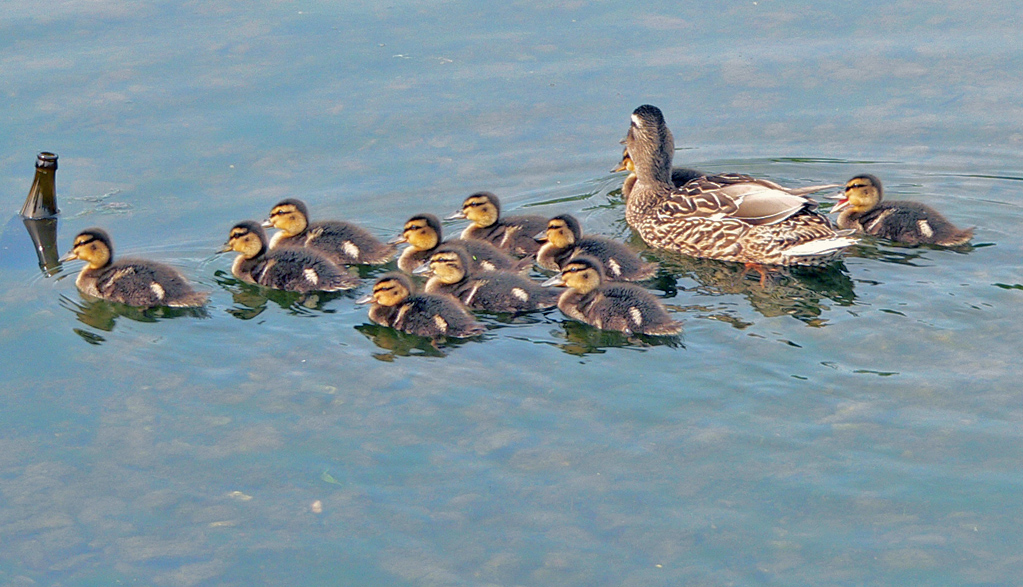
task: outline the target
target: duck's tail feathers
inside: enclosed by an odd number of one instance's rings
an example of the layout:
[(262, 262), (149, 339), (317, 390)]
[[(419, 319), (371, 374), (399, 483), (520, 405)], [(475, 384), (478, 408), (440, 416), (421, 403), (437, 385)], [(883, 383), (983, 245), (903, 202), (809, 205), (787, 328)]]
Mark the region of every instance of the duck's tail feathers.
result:
[(794, 258), (821, 257), (836, 254), (842, 250), (857, 243), (858, 239), (854, 237), (837, 233), (835, 237), (824, 238), (812, 240), (789, 248), (781, 252), (784, 257)]
[(803, 196), (827, 189), (834, 189), (844, 187), (840, 184), (827, 184), (825, 185), (817, 185), (798, 188), (788, 188), (787, 191), (793, 195)]

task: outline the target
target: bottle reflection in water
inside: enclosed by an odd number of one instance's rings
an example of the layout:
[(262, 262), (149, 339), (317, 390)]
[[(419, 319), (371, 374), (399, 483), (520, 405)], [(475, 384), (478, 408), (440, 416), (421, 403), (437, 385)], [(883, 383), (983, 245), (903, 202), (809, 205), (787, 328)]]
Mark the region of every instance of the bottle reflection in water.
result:
[(37, 157), (35, 178), (21, 210), (21, 216), (34, 246), (40, 267), (47, 276), (53, 275), (60, 269), (59, 254), (57, 247), (58, 208), (56, 201), (55, 175), (57, 168), (58, 155), (48, 152), (40, 152)]

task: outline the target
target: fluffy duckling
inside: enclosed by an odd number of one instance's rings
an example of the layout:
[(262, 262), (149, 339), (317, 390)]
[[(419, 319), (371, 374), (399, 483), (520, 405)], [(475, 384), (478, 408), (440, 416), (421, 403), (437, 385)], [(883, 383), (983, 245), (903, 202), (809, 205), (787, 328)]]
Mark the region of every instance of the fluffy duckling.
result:
[(594, 236), (583, 236), (580, 224), (576, 218), (568, 213), (554, 217), (548, 221), (545, 233), (536, 236), (537, 240), (547, 240), (537, 253), (537, 263), (542, 267), (549, 270), (560, 271), (571, 258), (578, 255), (589, 255), (599, 260), (602, 264), (604, 275), (611, 281), (640, 281), (652, 278), (656, 274), (657, 265), (645, 262), (625, 244), (602, 237)]
[(460, 210), (449, 218), (466, 218), (472, 222), (461, 234), (461, 239), (474, 239), (488, 242), (499, 248), (519, 257), (535, 255), (540, 246), (532, 236), (546, 226), (546, 219), (539, 215), (500, 216), (501, 205), (497, 196), (489, 192), (479, 192), (466, 197)]
[(973, 237), (973, 229), (958, 229), (933, 208), (919, 203), (907, 201), (883, 201), (883, 190), (880, 180), (873, 175), (861, 174), (848, 181), (842, 194), (834, 198), (840, 201), (832, 208), (832, 212), (840, 212), (836, 222), (841, 228), (852, 229), (889, 240), (912, 245), (931, 244), (946, 246), (964, 245)]
[[(630, 173), (623, 182), (622, 193), (624, 198), (628, 199), (630, 193), (637, 179), (635, 171), (635, 166), (628, 152), (628, 148), (625, 148), (621, 162), (612, 172), (628, 171)], [(671, 182), (677, 188), (681, 187), (690, 181), (708, 175), (700, 171), (694, 169), (677, 167), (671, 167)]]
[(230, 229), (229, 238), (221, 252), (235, 251), (239, 253), (232, 266), (234, 276), (244, 281), (275, 289), (298, 292), (322, 291), (326, 292), (350, 289), (358, 286), (359, 280), (347, 273), (324, 256), (313, 249), (290, 247), (269, 250), (266, 234), (258, 222), (244, 220)]
[(683, 330), (681, 322), (672, 320), (662, 304), (647, 291), (635, 285), (622, 283), (604, 284), (600, 261), (588, 256), (572, 258), (562, 269), (561, 274), (550, 279), (543, 285), (566, 285), (569, 289), (561, 294), (558, 305), (562, 312), (570, 317), (600, 329), (657, 336), (677, 335)]
[(444, 336), (460, 338), (472, 337), (485, 332), (485, 327), (477, 322), (469, 312), (451, 297), (425, 293), (415, 294), (411, 280), (404, 274), (392, 272), (380, 277), (375, 284), (372, 293), (355, 302), (361, 304), (371, 303), (369, 318), (375, 323), (415, 335), (437, 338)]
[(421, 266), (414, 272), (430, 275), (425, 287), (427, 293), (452, 295), (470, 309), (494, 312), (529, 312), (553, 307), (557, 304), (560, 291), (547, 288), (518, 274), (506, 271), (481, 271), (473, 269), (467, 252), (459, 245), (445, 244), (438, 247), (431, 257), (428, 265)]
[(272, 208), (268, 220), (264, 221), (263, 227), (274, 227), (280, 229), (272, 238), (269, 245), (271, 249), (287, 246), (305, 247), (316, 250), (338, 265), (355, 264), (378, 264), (387, 263), (394, 255), (397, 249), (392, 245), (383, 243), (364, 229), (351, 223), (338, 221), (327, 221), (309, 222), (308, 208), (303, 201), (289, 198), (281, 201)]
[(836, 230), (828, 218), (816, 210), (818, 204), (805, 194), (835, 186), (813, 186), (795, 189), (787, 188), (770, 181), (739, 174), (725, 174), (696, 178), (678, 189), (671, 183), (671, 165), (674, 152), (674, 139), (659, 108), (643, 104), (633, 112), (625, 143), (634, 165), (637, 178), (626, 201), (626, 220), (648, 245), (693, 256), (751, 264), (812, 266), (830, 263), (857, 240), (847, 231)]
[(207, 302), (208, 294), (204, 292), (195, 292), (184, 277), (176, 270), (164, 264), (142, 259), (123, 259), (113, 262), (113, 245), (109, 236), (103, 229), (91, 228), (82, 231), (74, 239), (72, 248), (60, 261), (80, 259), (87, 263), (76, 278), (76, 285), (83, 294), (110, 301), (138, 307), (201, 307)]
[[(411, 218), (405, 223), (402, 234), (394, 243), (408, 243), (410, 246), (404, 250), (398, 260), (398, 267), (403, 271), (410, 273), (429, 260), (435, 250), (442, 242), (442, 229), (440, 221), (436, 216), (429, 214), (419, 214)], [(453, 239), (445, 242), (463, 245), (479, 269), (490, 270), (516, 270), (521, 269), (517, 261), (504, 252), (485, 241), (469, 239), (465, 240)]]

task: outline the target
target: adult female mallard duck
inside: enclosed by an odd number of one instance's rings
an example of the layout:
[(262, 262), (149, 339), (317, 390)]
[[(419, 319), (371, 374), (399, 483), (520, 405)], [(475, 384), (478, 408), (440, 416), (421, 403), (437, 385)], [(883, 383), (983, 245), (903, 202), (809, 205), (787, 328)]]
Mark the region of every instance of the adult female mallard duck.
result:
[(640, 281), (652, 278), (656, 273), (657, 265), (643, 261), (636, 253), (623, 243), (602, 237), (582, 234), (581, 226), (576, 218), (569, 214), (562, 214), (549, 219), (545, 232), (537, 235), (536, 239), (546, 241), (537, 254), (537, 264), (548, 270), (560, 271), (571, 258), (578, 255), (589, 255), (599, 260), (602, 264), (604, 274), (610, 281)]
[(231, 228), (229, 238), (221, 252), (235, 251), (239, 253), (232, 266), (232, 273), (241, 280), (275, 289), (298, 292), (322, 291), (326, 292), (350, 289), (358, 285), (360, 281), (313, 249), (290, 247), (269, 250), (266, 234), (258, 222), (242, 221)]
[[(403, 251), (398, 260), (398, 267), (403, 271), (410, 273), (429, 260), (435, 250), (442, 242), (442, 227), (439, 219), (431, 214), (420, 214), (408, 219), (403, 228), (402, 235), (393, 241), (393, 243), (407, 243), (411, 245)], [(522, 268), (517, 260), (485, 241), (469, 239), (452, 239), (444, 242), (460, 244), (465, 247), (474, 262), (479, 268), (487, 270), (517, 270)]]
[(471, 223), (461, 234), (462, 239), (473, 239), (485, 241), (516, 256), (529, 256), (535, 254), (540, 246), (532, 236), (546, 226), (546, 218), (537, 215), (501, 216), (501, 205), (497, 196), (489, 192), (478, 192), (465, 199), (460, 210), (451, 216), (450, 219), (463, 218), (469, 219)]
[(385, 244), (364, 229), (351, 223), (338, 221), (326, 221), (310, 222), (307, 206), (301, 200), (291, 198), (280, 201), (272, 208), (268, 219), (263, 224), (264, 228), (274, 227), (281, 230), (272, 237), (269, 245), (271, 249), (287, 246), (305, 247), (316, 250), (338, 265), (355, 264), (379, 264), (386, 263), (394, 256), (396, 249), (393, 245)]
[(671, 319), (661, 303), (648, 292), (636, 285), (623, 283), (604, 284), (600, 261), (588, 256), (572, 258), (562, 269), (561, 274), (546, 281), (543, 285), (566, 285), (569, 289), (560, 295), (558, 308), (569, 317), (600, 329), (657, 336), (676, 335), (682, 331), (682, 323)]
[[(622, 160), (619, 164), (612, 172), (628, 171), (630, 173), (623, 182), (622, 193), (623, 197), (627, 200), (632, 188), (636, 181), (635, 167), (629, 155), (627, 147), (625, 147)], [(690, 181), (708, 175), (700, 171), (691, 168), (671, 167), (671, 182), (677, 189)]]
[(469, 312), (457, 301), (449, 296), (436, 295), (425, 293), (416, 294), (411, 280), (402, 273), (392, 272), (382, 276), (376, 281), (372, 293), (355, 301), (359, 304), (371, 303), (369, 318), (375, 323), (412, 334), (434, 338), (445, 336), (460, 338), (472, 337), (485, 332), (485, 327), (477, 322)]
[(545, 287), (518, 274), (507, 271), (484, 271), (474, 270), (465, 248), (455, 244), (443, 244), (436, 249), (428, 264), (422, 266), (414, 272), (429, 275), (425, 288), (428, 293), (452, 295), (470, 309), (492, 312), (529, 312), (555, 307), (560, 291)]
[(738, 174), (725, 174), (693, 179), (677, 190), (671, 183), (671, 165), (675, 143), (660, 110), (644, 104), (634, 111), (625, 144), (636, 171), (636, 179), (626, 203), (626, 221), (650, 246), (677, 251), (691, 256), (761, 265), (818, 265), (830, 262), (856, 241), (848, 231), (837, 231), (826, 217), (817, 211), (817, 203), (804, 195), (832, 186), (815, 186), (799, 189), (789, 189), (769, 181)]
[(839, 213), (837, 224), (842, 228), (850, 229), (909, 245), (930, 244), (945, 246), (965, 245), (973, 236), (973, 228), (959, 229), (932, 208), (923, 204), (907, 201), (883, 201), (883, 189), (880, 180), (873, 175), (861, 174), (848, 181), (842, 194), (832, 198), (840, 200), (830, 211)]
[(200, 307), (206, 303), (209, 294), (202, 292), (195, 292), (184, 277), (176, 270), (166, 265), (148, 260), (127, 258), (114, 261), (112, 240), (104, 230), (97, 228), (82, 230), (74, 239), (72, 248), (60, 261), (79, 259), (87, 261), (76, 280), (76, 285), (82, 293), (93, 297), (137, 307)]

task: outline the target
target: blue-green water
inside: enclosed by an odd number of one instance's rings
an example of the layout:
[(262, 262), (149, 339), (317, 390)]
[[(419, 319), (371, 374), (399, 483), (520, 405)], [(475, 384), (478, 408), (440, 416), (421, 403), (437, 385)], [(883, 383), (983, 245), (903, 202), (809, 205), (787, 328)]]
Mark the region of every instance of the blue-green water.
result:
[[(0, 583), (14, 585), (318, 585), (1001, 585), (1019, 582), (1023, 475), (1020, 342), (1023, 113), (1020, 7), (1013, 3), (698, 3), (680, 7), (623, 2), (480, 5), (460, 1), (383, 4), (98, 2), (46, 5), (15, 0), (1, 7), (0, 209), (15, 215), (29, 186), (36, 151), (59, 152), (60, 249), (87, 225), (108, 228), (119, 251), (171, 262), (213, 295), (206, 317), (159, 318), (83, 301), (73, 286), (77, 263), (46, 279), (25, 250), (0, 258)], [(614, 167), (632, 109), (643, 102), (661, 106), (678, 142), (677, 165), (751, 173), (796, 187), (871, 172), (885, 180), (888, 196), (932, 204), (961, 226), (977, 226), (972, 250), (901, 248), (867, 240), (833, 270), (775, 277), (764, 286), (731, 266), (647, 252), (666, 268), (651, 288), (687, 326), (680, 346), (647, 346), (565, 322), (557, 312), (509, 320), (488, 316), (485, 339), (436, 348), (372, 325), (351, 294), (317, 302), (263, 295), (228, 278), (230, 258), (213, 256), (234, 221), (263, 218), (278, 198), (303, 197), (319, 218), (346, 218), (390, 238), (414, 212), (448, 214), (472, 191), (492, 189), (510, 210), (578, 214), (589, 231), (629, 239)], [(20, 224), (8, 224), (3, 242), (27, 241)]]

